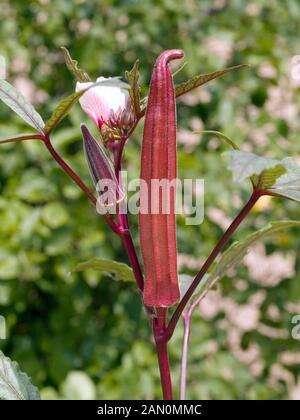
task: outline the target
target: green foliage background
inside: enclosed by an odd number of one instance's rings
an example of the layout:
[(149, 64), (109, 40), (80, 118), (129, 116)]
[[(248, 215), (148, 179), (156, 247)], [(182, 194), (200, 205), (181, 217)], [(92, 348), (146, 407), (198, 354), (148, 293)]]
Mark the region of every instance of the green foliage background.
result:
[[(74, 81), (64, 64), (60, 46), (65, 45), (84, 68), (95, 78), (99, 76), (124, 75), (137, 57), (141, 60), (141, 83), (147, 87), (155, 58), (164, 48), (183, 48), (188, 63), (175, 80), (180, 81), (197, 74), (240, 63), (249, 63), (251, 68), (230, 74), (178, 102), (178, 124), (181, 131), (179, 138), (200, 139), (187, 133), (202, 121), (204, 128), (221, 130), (234, 139), (242, 149), (279, 158), (289, 154), (299, 158), (300, 145), (299, 126), (299, 89), (291, 84), (290, 59), (300, 53), (299, 40), (300, 4), (297, 0), (282, 1), (202, 0), (143, 0), (71, 0), (0, 0), (0, 53), (6, 60), (8, 80), (33, 100), (38, 110), (46, 119), (62, 97), (74, 91)], [(0, 312), (7, 319), (8, 339), (0, 341), (0, 348), (27, 372), (42, 391), (42, 398), (120, 398), (136, 399), (161, 397), (158, 374), (149, 328), (133, 284), (116, 282), (93, 271), (68, 275), (77, 263), (98, 256), (126, 262), (126, 256), (117, 237), (109, 232), (105, 224), (85, 198), (55, 164), (40, 143), (2, 145), (0, 152)], [(220, 306), (220, 300), (210, 304), (214, 314), (203, 318), (198, 310), (193, 323), (188, 382), (188, 398), (271, 399), (295, 398), (299, 385), (299, 341), (291, 338), (292, 316), (299, 313), (300, 283), (298, 273), (270, 287), (256, 282), (244, 266), (222, 280), (219, 291), (225, 300), (230, 299), (241, 308), (249, 303), (254, 295), (264, 296), (259, 307), (259, 323), (270, 328), (253, 328), (243, 332), (238, 347), (243, 352), (255, 347), (259, 354), (257, 360), (241, 359), (235, 351), (232, 335), (236, 328)], [(220, 209), (231, 219), (238, 212), (238, 196), (244, 202), (251, 190), (246, 183), (241, 189), (234, 186), (221, 154), (226, 148), (210, 135), (193, 145), (179, 141), (179, 170), (181, 178), (205, 178), (205, 208)], [(53, 142), (75, 170), (90, 183), (83, 155), (79, 127), (80, 121), (88, 121), (77, 105), (54, 133)], [(206, 213), (205, 221), (199, 226), (187, 226), (179, 219), (178, 233), (179, 251), (202, 261), (222, 233), (222, 227)], [(236, 237), (241, 237), (272, 220), (299, 217), (299, 206), (293, 202), (273, 200), (257, 207)], [(266, 243), (266, 254), (273, 254), (276, 249), (284, 256), (299, 252), (299, 231), (290, 230), (273, 236)], [(138, 176), (141, 126), (127, 147), (125, 165), (131, 179)], [(0, 103), (0, 135), (27, 131), (22, 121)], [(171, 357), (175, 387), (178, 392), (179, 362), (182, 330), (180, 326), (171, 343)], [(138, 243), (136, 217), (131, 217), (134, 239)], [(192, 263), (186, 262), (180, 271), (193, 274)], [(295, 261), (295, 273), (299, 272), (299, 256)], [(270, 306), (279, 316), (270, 316)]]

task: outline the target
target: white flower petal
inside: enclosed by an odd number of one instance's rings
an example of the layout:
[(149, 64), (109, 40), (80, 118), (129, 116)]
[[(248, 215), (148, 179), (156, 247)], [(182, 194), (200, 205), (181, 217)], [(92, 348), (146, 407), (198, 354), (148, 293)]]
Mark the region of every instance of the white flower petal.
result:
[[(83, 110), (93, 121), (101, 129), (102, 124), (108, 121), (112, 113), (116, 113), (125, 109), (126, 107), (129, 96), (128, 90), (123, 87), (128, 87), (125, 83), (116, 78), (107, 78), (100, 76), (97, 80), (98, 85), (89, 89), (80, 99), (79, 101)], [(83, 83), (77, 82), (76, 87), (76, 92), (83, 90), (94, 84), (91, 82)]]
[(79, 101), (83, 110), (94, 122), (100, 128), (103, 122), (108, 120), (110, 113), (107, 103), (103, 99), (102, 92), (99, 93), (99, 87), (89, 89), (82, 97), (81, 97)]
[(129, 85), (118, 78), (114, 77), (111, 77), (107, 78), (100, 76), (102, 77), (97, 78), (96, 82), (98, 83), (100, 82), (104, 86), (116, 88), (123, 89), (127, 91), (129, 87)]
[(86, 83), (77, 82), (76, 84), (76, 88), (75, 90), (76, 92), (86, 89), (92, 85), (94, 83), (92, 82), (84, 82)]

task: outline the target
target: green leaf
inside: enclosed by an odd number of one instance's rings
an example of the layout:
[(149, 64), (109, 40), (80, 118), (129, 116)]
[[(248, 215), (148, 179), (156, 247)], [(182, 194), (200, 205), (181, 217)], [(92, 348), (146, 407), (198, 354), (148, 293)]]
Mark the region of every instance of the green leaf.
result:
[[(287, 171), (282, 165), (278, 165), (273, 168), (269, 168), (264, 170), (258, 176), (257, 174), (248, 176), (251, 180), (254, 186), (258, 186), (262, 189), (266, 189), (274, 185), (277, 179)], [(216, 131), (212, 130), (201, 130), (194, 133), (212, 134), (216, 136), (220, 139), (224, 141), (234, 150), (239, 150), (239, 148), (235, 142), (227, 136), (221, 132)], [(242, 161), (244, 152), (241, 152), (235, 162), (234, 169), (234, 173), (236, 173), (235, 181), (241, 182), (240, 174), (245, 170), (245, 162)], [(260, 164), (264, 165), (265, 160), (262, 162), (260, 161), (258, 162), (255, 157), (255, 164)], [(247, 156), (249, 158), (250, 168), (246, 169), (250, 170), (252, 163), (248, 153)], [(259, 171), (262, 168), (258, 168)], [(261, 159), (266, 159), (262, 158)]]
[(47, 122), (43, 132), (46, 134), (50, 134), (53, 130), (68, 113), (74, 104), (79, 100), (82, 95), (90, 89), (99, 86), (110, 86), (114, 87), (117, 86), (124, 89), (128, 87), (128, 85), (117, 78), (110, 78), (112, 79), (97, 82), (95, 83), (91, 83), (87, 88), (80, 91), (76, 92), (62, 100), (53, 112), (50, 118)]
[(276, 183), (268, 190), (270, 191), (280, 195), (280, 196), (294, 200), (300, 202), (300, 168), (292, 158), (288, 157), (281, 161), (283, 166), (285, 167), (286, 171), (283, 175), (276, 179)]
[(115, 280), (122, 280), (128, 282), (134, 281), (134, 275), (132, 269), (126, 264), (110, 260), (99, 258), (94, 258), (88, 261), (78, 264), (76, 268), (71, 272), (79, 272), (88, 269), (92, 269), (100, 272), (113, 274)]
[(211, 134), (216, 136), (220, 139), (224, 141), (231, 147), (235, 150), (239, 150), (239, 148), (236, 143), (227, 136), (221, 132), (213, 130), (203, 130), (199, 131), (196, 131), (193, 133), (198, 134)]
[(250, 176), (254, 186), (278, 196), (291, 199), (296, 201), (300, 201), (300, 168), (292, 158), (288, 157), (281, 160), (272, 159), (258, 156), (254, 154), (235, 150), (223, 153), (231, 156), (230, 168), (233, 172), (233, 177), (234, 181), (239, 183)]
[(23, 94), (16, 89), (9, 83), (6, 80), (0, 79), (0, 99), (26, 122), (37, 130), (42, 133), (45, 125), (41, 116), (40, 115), (23, 95)]
[(38, 135), (35, 133), (26, 133), (22, 134), (18, 134), (10, 136), (0, 136), (0, 144), (4, 144), (7, 143), (33, 139)]
[(61, 101), (57, 107), (56, 107), (49, 120), (48, 120), (44, 129), (44, 133), (48, 135), (49, 134), (53, 131), (53, 130), (59, 123), (68, 113), (72, 107), (79, 99), (89, 88), (88, 89), (82, 90), (74, 93)]
[(225, 152), (224, 155), (229, 154), (231, 157), (231, 161), (229, 167), (233, 173), (233, 178), (235, 182), (240, 183), (246, 179), (250, 178), (254, 186), (263, 189), (270, 189), (275, 184), (277, 179), (281, 177), (286, 171), (286, 169), (283, 161), (258, 156), (252, 153), (240, 151), (234, 151), (232, 152)]
[(139, 60), (136, 60), (133, 67), (130, 71), (126, 71), (125, 74), (130, 87), (129, 92), (133, 109), (135, 115), (139, 115), (141, 111), (140, 102), (140, 96), (139, 75)]
[(25, 373), (21, 372), (19, 367), (17, 363), (13, 362), (0, 351), (0, 400), (40, 400), (39, 392), (37, 388), (34, 386), (32, 384), (29, 377)]
[(175, 86), (175, 93), (176, 97), (178, 97), (200, 86), (205, 84), (214, 79), (216, 79), (232, 71), (247, 67), (249, 66), (245, 64), (240, 64), (242, 65), (239, 65), (227, 68), (207, 74), (199, 75), (195, 76), (187, 81), (184, 82), (179, 84), (180, 85)]
[(62, 50), (64, 55), (65, 62), (67, 67), (75, 76), (78, 81), (83, 82), (90, 82), (91, 80), (88, 74), (82, 69), (78, 67), (78, 61), (72, 59), (70, 54), (66, 47), (61, 47)]
[[(277, 164), (275, 160), (270, 163), (270, 159), (260, 158), (258, 156), (246, 153), (246, 160), (245, 157), (245, 152), (241, 152), (238, 154), (230, 155), (235, 157), (232, 160), (230, 168), (234, 171), (234, 179), (236, 182), (240, 182), (246, 178), (250, 178), (254, 186), (258, 186), (262, 189), (267, 189), (273, 186), (278, 178), (286, 172), (286, 169), (280, 164), (266, 169), (259, 173), (262, 167), (272, 164)], [(239, 148), (235, 142), (227, 136), (221, 132), (210, 130), (201, 130), (194, 133), (212, 134), (224, 141), (235, 151), (239, 151)], [(256, 167), (258, 174), (249, 175), (247, 171), (253, 172), (253, 167)]]
[(242, 241), (235, 242), (222, 254), (220, 260), (214, 265), (207, 278), (205, 278), (200, 283), (197, 289), (197, 293), (193, 297), (193, 301), (197, 300), (199, 303), (212, 287), (212, 286), (225, 275), (228, 270), (240, 263), (248, 251), (249, 247), (259, 240), (282, 230), (292, 227), (300, 227), (300, 221), (288, 220), (272, 222), (265, 227), (247, 237)]
[(286, 169), (283, 165), (278, 165), (273, 168), (270, 168), (263, 171), (260, 176), (257, 182), (260, 188), (266, 190), (270, 188), (276, 183), (277, 179), (281, 177), (285, 172), (286, 174)]
[[(237, 70), (246, 67), (250, 67), (246, 64), (242, 64), (232, 67), (226, 68), (222, 70), (207, 74), (194, 76), (193, 78), (176, 86), (175, 87), (175, 97), (179, 97), (188, 92), (200, 86), (205, 84), (214, 79), (216, 79), (234, 70)], [(140, 115), (142, 116), (145, 114), (147, 105), (148, 97), (146, 96), (140, 101), (141, 111)]]

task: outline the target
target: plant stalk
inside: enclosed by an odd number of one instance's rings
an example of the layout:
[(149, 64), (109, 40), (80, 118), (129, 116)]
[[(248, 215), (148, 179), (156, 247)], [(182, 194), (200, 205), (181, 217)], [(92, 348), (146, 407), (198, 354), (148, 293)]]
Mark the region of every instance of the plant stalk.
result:
[[(136, 282), (140, 292), (143, 292), (144, 286), (144, 280), (140, 265), (132, 238), (129, 226), (127, 213), (126, 212), (124, 201), (119, 203), (118, 219), (118, 223), (119, 235), (122, 241), (135, 276)], [(127, 138), (123, 138), (113, 152), (115, 173), (120, 191), (123, 187), (123, 183), (121, 173), (121, 165), (124, 146), (126, 142)]]
[(169, 340), (172, 336), (175, 328), (179, 320), (182, 313), (188, 302), (198, 285), (213, 263), (218, 255), (223, 249), (233, 234), (248, 214), (253, 207), (257, 201), (263, 194), (263, 192), (259, 190), (254, 190), (249, 200), (236, 217), (231, 224), (219, 241), (205, 262), (189, 288), (178, 305), (166, 329), (164, 339)]
[(163, 394), (163, 399), (166, 400), (173, 400), (173, 393), (171, 377), (170, 366), (168, 352), (167, 342), (163, 341), (156, 343), (156, 349), (158, 358), (158, 362), (160, 371), (161, 382)]
[[(97, 200), (95, 196), (87, 186), (81, 179), (71, 168), (64, 160), (56, 151), (53, 147), (49, 137), (45, 137), (44, 142), (46, 147), (52, 156), (61, 167), (73, 180), (81, 189), (85, 193), (92, 203), (96, 206)], [(104, 214), (104, 218), (114, 232), (118, 234), (119, 233), (117, 225), (115, 223), (108, 214)]]
[(183, 318), (184, 330), (182, 348), (181, 364), (180, 379), (180, 400), (186, 400), (186, 379), (187, 365), (188, 353), (189, 345), (190, 333), (191, 313), (188, 309), (188, 311), (184, 311), (182, 315)]
[(128, 256), (129, 261), (135, 276), (136, 282), (140, 292), (143, 292), (144, 284), (144, 280), (140, 265), (138, 260), (133, 242), (129, 229), (127, 229), (120, 233), (120, 236)]
[(166, 328), (167, 322), (167, 308), (156, 308), (156, 312), (157, 316), (153, 321), (153, 332), (155, 340), (156, 345), (156, 349), (160, 373), (161, 382), (164, 400), (173, 400), (173, 390), (171, 376), (169, 357), (168, 350), (168, 341), (164, 339), (164, 333)]

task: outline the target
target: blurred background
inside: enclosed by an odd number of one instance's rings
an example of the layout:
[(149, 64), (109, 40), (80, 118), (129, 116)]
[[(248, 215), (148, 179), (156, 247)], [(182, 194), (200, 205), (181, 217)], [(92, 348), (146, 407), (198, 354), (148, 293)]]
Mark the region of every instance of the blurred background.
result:
[[(65, 66), (60, 46), (64, 45), (95, 80), (99, 76), (121, 76), (140, 58), (141, 84), (147, 88), (155, 58), (166, 48), (183, 48), (188, 63), (175, 79), (178, 83), (194, 75), (241, 63), (249, 63), (251, 67), (227, 75), (183, 97), (178, 103), (179, 175), (183, 178), (205, 178), (205, 221), (199, 226), (185, 226), (182, 218), (177, 219), (180, 273), (195, 274), (210, 251), (250, 193), (250, 185), (235, 186), (221, 153), (227, 148), (214, 137), (191, 134), (194, 130), (213, 129), (222, 131), (233, 138), (243, 150), (280, 158), (291, 155), (300, 162), (299, 107), (299, 79), (291, 77), (291, 58), (299, 53), (300, 5), (298, 1), (261, 0), (245, 2), (241, 0), (160, 0), (154, 1), (122, 0), (38, 0), (0, 0), (0, 46), (1, 74), (29, 98), (46, 120), (60, 99), (74, 91), (75, 81)], [(128, 262), (117, 237), (111, 233), (85, 197), (56, 165), (41, 144), (32, 142), (0, 146), (0, 314), (6, 318), (8, 338), (0, 341), (0, 347), (6, 355), (17, 361), (41, 390), (43, 398), (130, 399), (159, 398), (161, 394), (158, 371), (149, 328), (134, 284), (117, 282), (91, 271), (68, 275), (77, 263), (96, 256)], [(188, 399), (300, 399), (300, 363), (299, 340), (292, 338), (292, 317), (300, 312), (299, 231), (291, 229), (275, 235), (251, 249), (243, 264), (222, 280), (218, 288), (210, 292), (197, 311), (193, 321), (188, 373)], [(53, 143), (75, 170), (90, 184), (90, 180), (83, 156), (79, 123), (88, 120), (77, 105), (54, 133)], [(241, 238), (274, 220), (299, 218), (299, 203), (266, 198), (261, 200), (234, 238)], [(132, 179), (138, 176), (142, 125), (127, 146), (124, 165)], [(21, 119), (0, 103), (0, 135), (28, 131)], [(183, 328), (180, 324), (170, 346), (174, 385), (178, 393), (180, 350)], [(138, 245), (136, 217), (131, 217), (133, 236)]]

